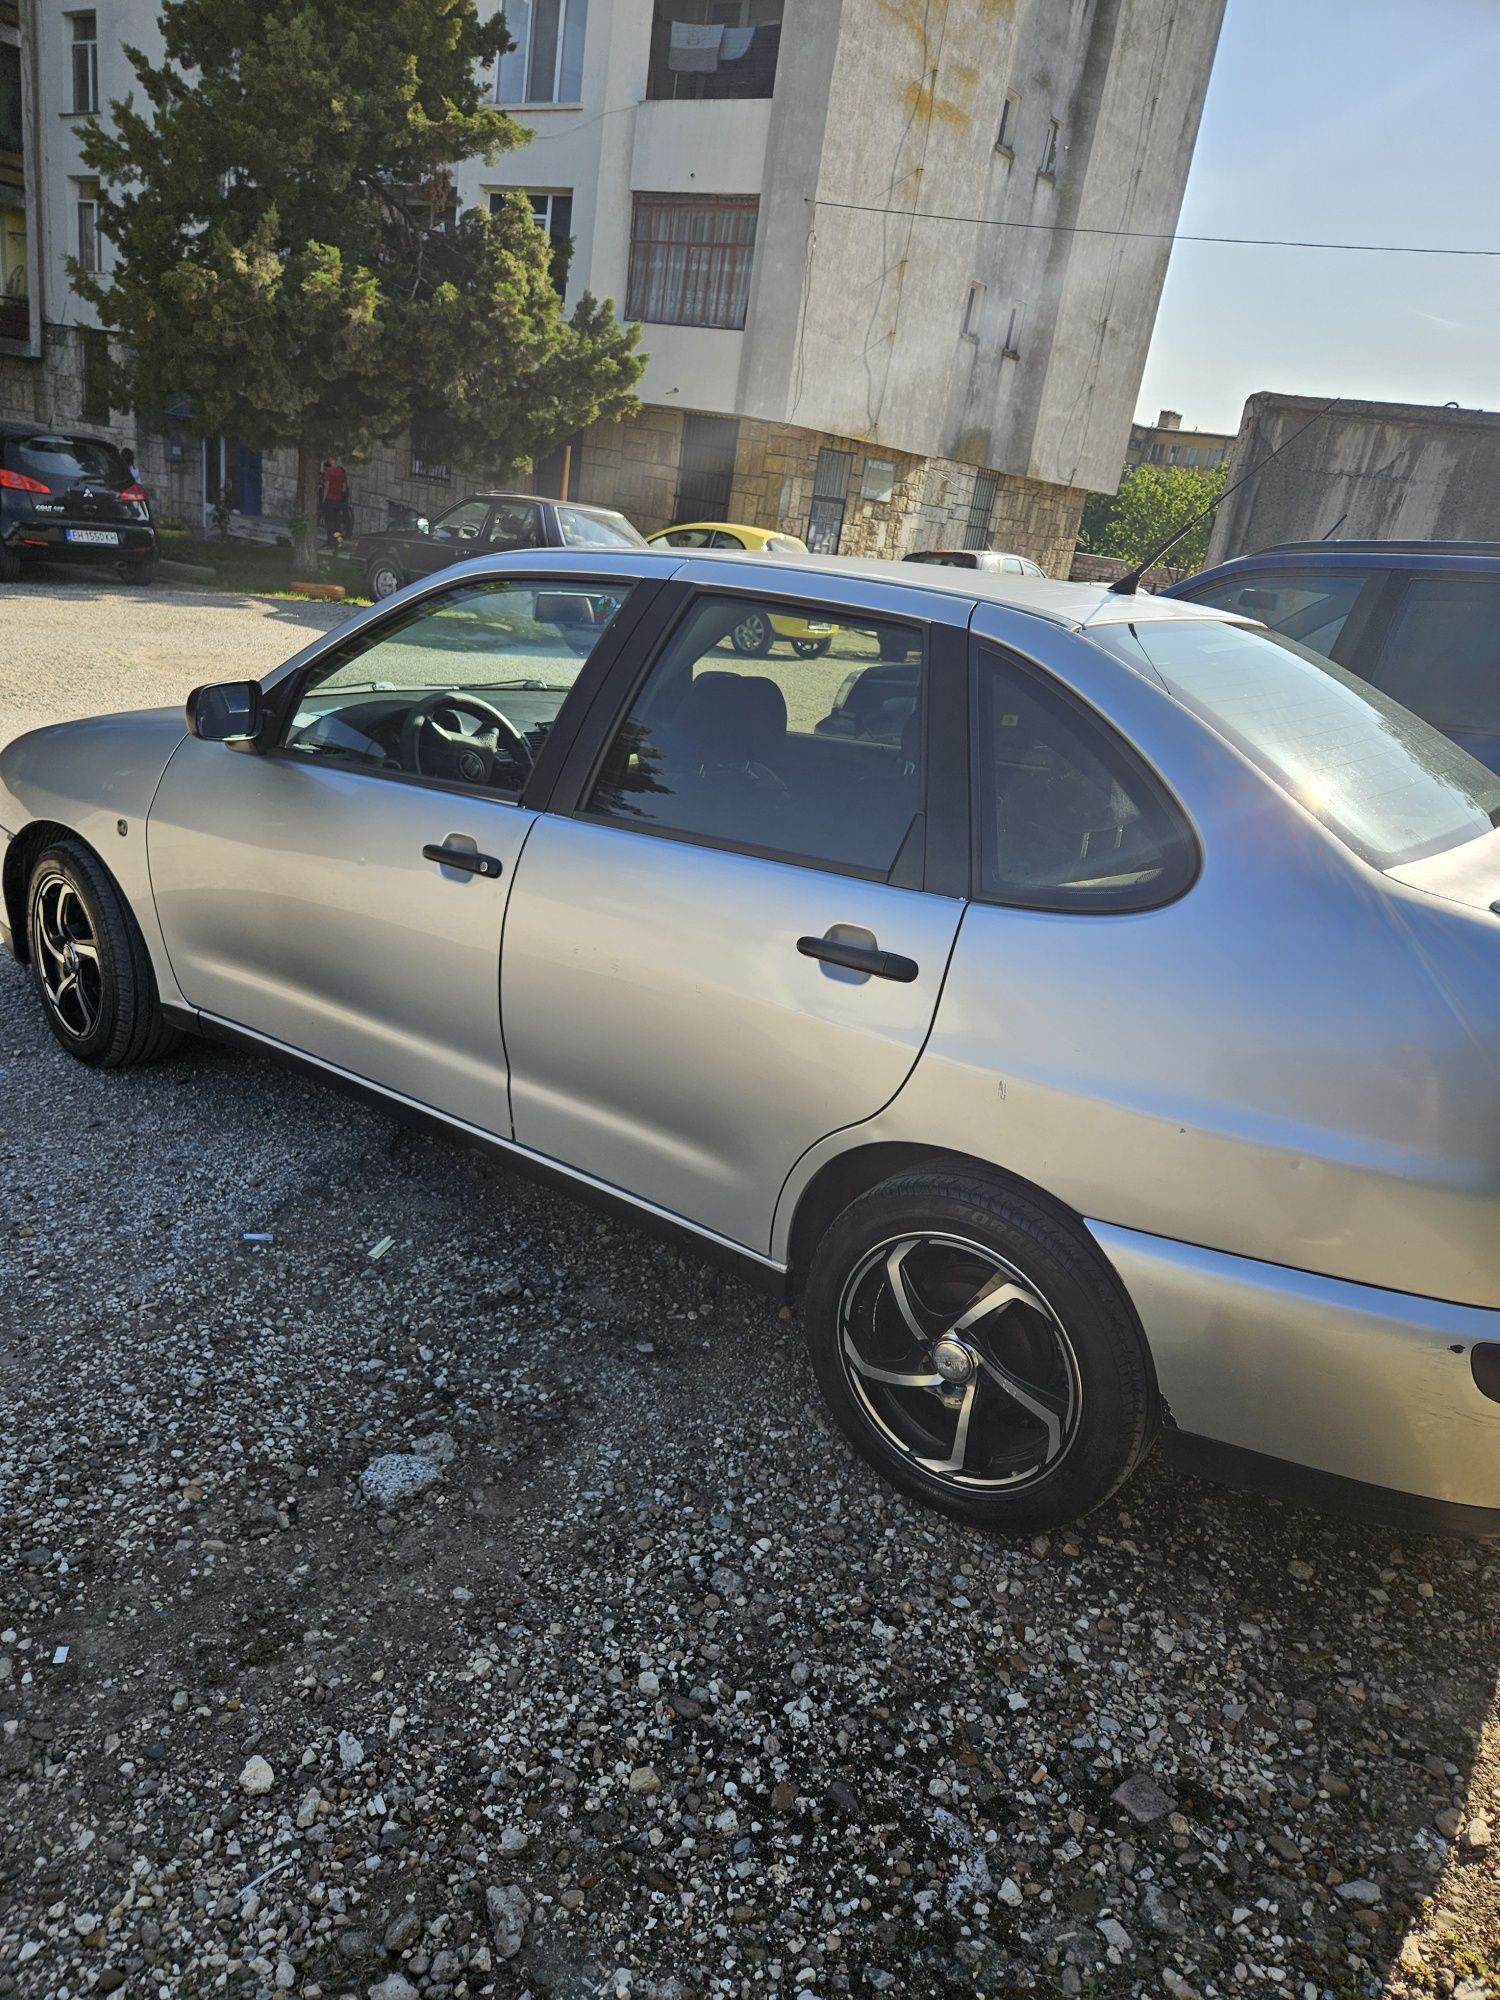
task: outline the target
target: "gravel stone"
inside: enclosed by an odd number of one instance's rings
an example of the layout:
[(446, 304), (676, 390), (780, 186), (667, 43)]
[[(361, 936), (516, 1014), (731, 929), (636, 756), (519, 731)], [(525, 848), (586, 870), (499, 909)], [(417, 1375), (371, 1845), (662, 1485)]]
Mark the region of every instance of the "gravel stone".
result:
[(1147, 1826), (1171, 1812), (1176, 1802), (1149, 1774), (1137, 1772), (1115, 1789), (1111, 1797), (1138, 1825)]
[(490, 1922), (495, 1953), (503, 1961), (514, 1959), (521, 1949), (531, 1917), (531, 1905), (523, 1890), (517, 1885), (491, 1885), (486, 1892), (486, 1908)]
[(247, 1795), (254, 1797), (269, 1793), (274, 1783), (274, 1771), (269, 1762), (261, 1755), (254, 1755), (247, 1760), (240, 1772), (238, 1781), (241, 1788)]
[(362, 1496), (374, 1506), (389, 1509), (398, 1507), (438, 1484), (442, 1476), (442, 1468), (435, 1459), (418, 1453), (392, 1453), (382, 1455), (366, 1466), (360, 1476), (359, 1484)]

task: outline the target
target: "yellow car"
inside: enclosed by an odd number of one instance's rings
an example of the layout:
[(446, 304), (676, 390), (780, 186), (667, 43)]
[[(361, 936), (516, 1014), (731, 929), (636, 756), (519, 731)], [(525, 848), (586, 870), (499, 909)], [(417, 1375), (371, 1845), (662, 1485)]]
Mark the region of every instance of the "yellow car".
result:
[[(794, 535), (739, 524), (706, 522), (673, 525), (647, 537), (648, 544), (688, 550), (747, 551), (770, 554), (807, 554), (807, 544)], [(748, 655), (767, 655), (777, 639), (786, 639), (801, 658), (817, 658), (827, 652), (838, 627), (831, 622), (763, 614), (751, 609), (729, 635), (736, 651)]]

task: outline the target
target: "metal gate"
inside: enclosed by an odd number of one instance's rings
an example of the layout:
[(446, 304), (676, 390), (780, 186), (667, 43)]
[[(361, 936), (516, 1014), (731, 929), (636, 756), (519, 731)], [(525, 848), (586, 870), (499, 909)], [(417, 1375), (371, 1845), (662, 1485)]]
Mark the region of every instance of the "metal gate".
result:
[(824, 447), (818, 454), (806, 540), (811, 551), (837, 555), (844, 521), (848, 489), (854, 454)]
[(999, 475), (991, 470), (978, 473), (971, 499), (963, 546), (971, 551), (989, 547), (990, 521), (998, 491)]
[(728, 517), (738, 439), (738, 419), (687, 412), (684, 416), (678, 478), (673, 517), (676, 522), (724, 521)]

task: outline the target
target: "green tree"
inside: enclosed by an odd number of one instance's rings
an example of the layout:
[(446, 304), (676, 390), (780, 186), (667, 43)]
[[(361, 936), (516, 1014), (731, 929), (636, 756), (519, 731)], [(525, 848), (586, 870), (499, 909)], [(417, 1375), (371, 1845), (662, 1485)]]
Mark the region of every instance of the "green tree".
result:
[[(1084, 509), (1084, 529), (1090, 551), (1117, 557), (1132, 565), (1145, 561), (1176, 529), (1207, 510), (1224, 490), (1226, 467), (1198, 470), (1183, 467), (1141, 464), (1127, 472), (1111, 505), (1089, 512), (1093, 501), (1107, 496), (1091, 496)], [(1172, 568), (1185, 574), (1204, 566), (1212, 522), (1211, 515), (1174, 547), (1167, 558)]]
[(435, 452), (507, 473), (587, 423), (637, 409), (638, 329), (620, 326), (609, 303), (583, 296), (569, 320), (553, 283), (554, 251), (520, 195), (489, 212), (455, 210), (451, 166), (467, 156), (491, 161), (530, 136), (489, 102), (485, 80), (508, 42), (502, 16), (482, 20), (475, 0), (165, 0), (160, 16), (164, 61), (126, 50), (142, 96), (111, 105), (112, 127), (90, 126), (83, 158), (101, 182), (100, 225), (115, 250), (111, 272), (74, 280), (117, 334), (111, 399), (159, 424), (172, 397), (189, 397), (196, 431), (236, 436), (254, 449), (295, 448), (301, 555), (312, 556), (321, 459), (365, 450), (420, 420)]

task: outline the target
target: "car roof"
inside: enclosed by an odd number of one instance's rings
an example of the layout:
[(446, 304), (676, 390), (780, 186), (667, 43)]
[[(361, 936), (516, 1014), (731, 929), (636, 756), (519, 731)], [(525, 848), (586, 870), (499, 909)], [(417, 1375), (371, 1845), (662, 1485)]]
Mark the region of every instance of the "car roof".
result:
[[(773, 580), (780, 595), (799, 571), (808, 573), (810, 590), (819, 575), (840, 580), (862, 578), (910, 593), (997, 603), (1075, 630), (1115, 624), (1199, 618), (1232, 623), (1254, 623), (1232, 613), (1142, 591), (1124, 597), (1099, 584), (1063, 582), (1024, 574), (905, 564), (892, 559), (846, 557), (792, 552), (772, 557), (766, 553), (672, 548), (658, 544), (650, 547), (609, 552), (611, 556), (654, 564), (672, 563), (696, 570), (702, 565), (725, 570), (726, 580), (738, 571)], [(601, 551), (526, 551), (527, 564), (567, 571), (597, 567)], [(477, 558), (477, 564), (504, 558)]]
[(659, 530), (653, 531), (653, 537), (658, 538), (671, 533), (711, 531), (753, 536), (768, 540), (800, 541), (802, 539), (780, 529), (766, 529), (746, 523), (716, 521), (701, 521), (674, 522)]
[(1208, 580), (1264, 568), (1402, 570), (1500, 569), (1500, 542), (1468, 541), (1362, 539), (1336, 542), (1286, 542), (1228, 559), (1171, 586), (1169, 595), (1194, 589)]
[(472, 500), (493, 501), (544, 502), (556, 505), (566, 505), (589, 513), (620, 515), (620, 509), (574, 499), (561, 500), (556, 496), (513, 490), (495, 490), (481, 489), (465, 495), (463, 500), (455, 502), (455, 506)]
[(114, 448), (112, 440), (88, 429), (75, 426), (34, 421), (28, 422), (0, 418), (0, 435), (12, 437), (54, 437), (89, 441)]

